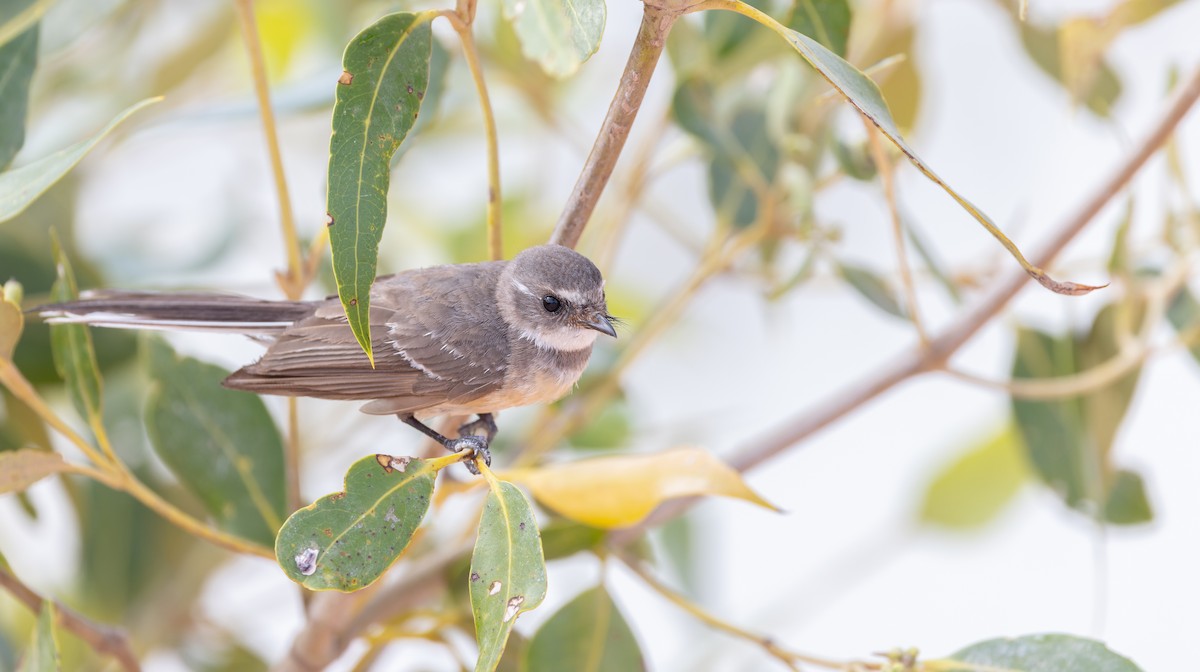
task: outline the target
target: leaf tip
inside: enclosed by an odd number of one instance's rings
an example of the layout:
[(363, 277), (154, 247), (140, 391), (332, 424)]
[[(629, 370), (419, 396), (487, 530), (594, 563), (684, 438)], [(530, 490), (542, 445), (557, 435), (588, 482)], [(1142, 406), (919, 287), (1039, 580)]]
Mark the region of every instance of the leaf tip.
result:
[(1071, 296), (1080, 296), (1088, 294), (1094, 291), (1108, 287), (1110, 283), (1105, 283), (1101, 285), (1090, 285), (1068, 281), (1062, 281), (1056, 280), (1040, 269), (1035, 268), (1028, 271), (1031, 276), (1044, 287), (1057, 294)]

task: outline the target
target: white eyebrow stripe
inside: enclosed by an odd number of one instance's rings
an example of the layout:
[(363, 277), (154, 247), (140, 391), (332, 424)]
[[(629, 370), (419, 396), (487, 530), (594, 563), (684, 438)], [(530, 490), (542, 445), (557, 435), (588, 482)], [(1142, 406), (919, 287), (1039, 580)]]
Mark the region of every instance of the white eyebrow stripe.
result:
[(525, 285), (514, 277), (511, 281), (515, 288), (521, 292), (527, 295), (533, 297), (537, 296)]

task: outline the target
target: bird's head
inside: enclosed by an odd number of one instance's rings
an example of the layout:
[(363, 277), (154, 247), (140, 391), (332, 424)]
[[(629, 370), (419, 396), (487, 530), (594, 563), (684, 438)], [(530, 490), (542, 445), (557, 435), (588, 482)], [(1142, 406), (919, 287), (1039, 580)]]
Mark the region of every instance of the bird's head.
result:
[(499, 307), (507, 322), (519, 331), (521, 336), (543, 348), (564, 351), (577, 351), (591, 346), (599, 332), (616, 338), (612, 315), (608, 315), (604, 289), (604, 280), (596, 266), (584, 256), (566, 247), (557, 245), (544, 245), (523, 250), (510, 262), (501, 275), (497, 295)]

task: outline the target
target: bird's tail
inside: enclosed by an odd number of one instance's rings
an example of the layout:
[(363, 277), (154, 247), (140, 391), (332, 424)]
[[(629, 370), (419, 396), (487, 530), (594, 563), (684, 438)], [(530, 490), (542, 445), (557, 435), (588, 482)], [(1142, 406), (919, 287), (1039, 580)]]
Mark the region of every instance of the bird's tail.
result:
[(52, 323), (79, 323), (108, 327), (146, 329), (216, 331), (257, 335), (269, 335), (282, 330), (312, 312), (316, 302), (264, 300), (232, 294), (206, 293), (166, 293), (115, 291), (104, 290), (87, 294), (77, 301), (39, 306), (31, 310)]

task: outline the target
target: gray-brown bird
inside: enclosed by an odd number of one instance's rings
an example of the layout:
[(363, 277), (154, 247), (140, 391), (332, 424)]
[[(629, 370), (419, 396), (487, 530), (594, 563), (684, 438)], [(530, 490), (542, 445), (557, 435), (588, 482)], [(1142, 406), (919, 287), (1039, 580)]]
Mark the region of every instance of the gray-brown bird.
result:
[[(490, 465), (488, 446), (496, 431), (493, 414), (506, 408), (555, 401), (573, 388), (587, 364), (597, 333), (617, 337), (607, 308), (602, 275), (589, 259), (564, 246), (545, 245), (525, 250), (509, 261), (430, 267), (378, 278), (372, 286), (369, 312), (375, 360), (374, 369), (354, 338), (337, 297), (319, 301), (270, 301), (235, 295), (101, 291), (75, 302), (47, 305), (34, 309), (51, 322), (76, 322), (109, 327), (206, 330), (245, 334), (270, 343), (262, 358), (225, 378), (225, 387), (265, 394), (370, 401), (360, 409), (368, 414), (394, 414), (453, 452), (470, 447)], [(457, 439), (446, 438), (421, 421), (444, 414), (479, 416), (461, 428)]]

